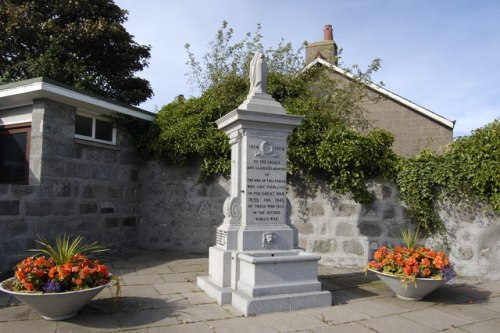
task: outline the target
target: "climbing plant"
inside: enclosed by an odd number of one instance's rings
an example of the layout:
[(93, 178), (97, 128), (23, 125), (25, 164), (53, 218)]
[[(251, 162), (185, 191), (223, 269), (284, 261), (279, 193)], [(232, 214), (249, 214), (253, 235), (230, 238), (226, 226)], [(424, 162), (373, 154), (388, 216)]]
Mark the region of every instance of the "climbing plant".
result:
[(442, 231), (444, 226), (436, 211), (438, 201), (442, 198), (452, 199), (455, 203), (459, 201), (468, 203), (471, 208), (479, 202), (484, 203), (496, 213), (500, 213), (500, 122), (498, 119), (483, 127), (474, 131), (471, 135), (458, 138), (448, 146), (443, 154), (439, 155), (426, 150), (413, 158), (400, 161), (396, 179), (400, 197), (408, 205), (409, 213), (412, 219), (427, 231)]

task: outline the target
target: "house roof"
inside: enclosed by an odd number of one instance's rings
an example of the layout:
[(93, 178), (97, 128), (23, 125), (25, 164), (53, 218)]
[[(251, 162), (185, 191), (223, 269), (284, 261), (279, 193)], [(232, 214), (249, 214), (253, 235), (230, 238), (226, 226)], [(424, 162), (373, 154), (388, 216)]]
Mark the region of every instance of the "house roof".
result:
[(8, 108), (12, 108), (32, 104), (34, 99), (46, 98), (87, 110), (106, 114), (118, 113), (149, 121), (151, 121), (155, 118), (155, 114), (151, 112), (106, 98), (95, 94), (90, 93), (44, 77), (39, 77), (33, 79), (21, 81), (0, 86), (0, 110)]
[[(365, 83), (368, 87), (381, 94), (410, 108), (415, 111), (444, 125), (452, 129), (454, 128), (455, 122), (441, 116), (396, 94), (375, 84), (371, 83)], [(350, 79), (354, 79), (354, 75), (351, 73), (323, 59), (318, 57), (306, 66), (302, 71), (305, 71), (310, 68), (318, 64), (325, 66), (333, 70), (337, 73), (342, 75)]]

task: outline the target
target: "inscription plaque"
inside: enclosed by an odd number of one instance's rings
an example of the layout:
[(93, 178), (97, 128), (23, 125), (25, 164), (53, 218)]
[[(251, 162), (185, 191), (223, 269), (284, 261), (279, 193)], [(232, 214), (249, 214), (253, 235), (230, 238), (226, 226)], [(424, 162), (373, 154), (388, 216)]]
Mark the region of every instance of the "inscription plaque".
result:
[(223, 246), (225, 246), (227, 243), (227, 231), (223, 230), (217, 230), (216, 235), (216, 244)]
[(247, 176), (246, 180), (247, 208), (247, 223), (252, 224), (276, 224), (283, 223), (286, 211), (286, 139), (282, 138), (276, 138), (263, 140), (258, 138), (249, 137), (247, 149)]

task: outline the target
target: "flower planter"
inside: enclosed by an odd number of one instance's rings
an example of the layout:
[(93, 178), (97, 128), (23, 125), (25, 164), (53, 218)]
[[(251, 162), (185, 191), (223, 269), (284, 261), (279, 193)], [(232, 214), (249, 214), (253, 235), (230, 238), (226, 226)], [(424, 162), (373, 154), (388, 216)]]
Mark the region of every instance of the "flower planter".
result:
[(369, 269), (368, 270), (376, 274), (391, 290), (395, 292), (397, 297), (404, 300), (420, 300), (433, 291), (437, 289), (445, 283), (445, 279), (420, 278), (416, 278), (414, 282), (410, 282), (403, 284), (400, 277), (376, 271), (377, 270)]
[(5, 289), (3, 285), (5, 282), (14, 280), (16, 278), (11, 278), (4, 281), (0, 284), (0, 291), (13, 295), (16, 298), (41, 314), (42, 318), (49, 320), (62, 320), (74, 317), (80, 309), (81, 309), (94, 297), (106, 287), (111, 285), (111, 283), (92, 288), (81, 290), (56, 293), (36, 293), (16, 292), (11, 290)]

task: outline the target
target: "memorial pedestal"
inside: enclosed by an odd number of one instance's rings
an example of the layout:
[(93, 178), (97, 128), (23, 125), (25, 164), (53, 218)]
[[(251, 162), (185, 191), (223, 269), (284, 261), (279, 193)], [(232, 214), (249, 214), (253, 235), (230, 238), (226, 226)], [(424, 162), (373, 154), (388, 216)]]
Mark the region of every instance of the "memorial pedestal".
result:
[[(286, 164), (287, 136), (302, 122), (302, 117), (287, 115), (282, 106), (264, 92), (259, 92), (260, 85), (255, 82), (256, 78), (267, 77), (260, 72), (250, 78), (255, 87), (242, 105), (217, 121), (218, 127), (226, 132), (229, 137), (231, 146), (231, 185), (230, 196), (224, 204), (225, 219), (217, 231), (217, 245), (209, 248), (209, 277), (198, 277), (198, 286), (221, 304), (231, 304), (246, 315), (327, 306), (331, 306), (331, 294), (327, 291), (321, 291), (321, 285), (317, 278), (317, 267), (320, 256), (293, 249), (296, 230), (292, 228), (287, 214), (286, 183)], [(252, 61), (253, 64), (260, 55), (258, 53)]]
[[(229, 252), (229, 259), (238, 274), (235, 278), (236, 286), (225, 285), (216, 275), (220, 276), (220, 271), (207, 277), (198, 277), (198, 286), (220, 304), (230, 304), (247, 316), (263, 313), (296, 310), (307, 308), (330, 306), (332, 300), (330, 292), (321, 290), (321, 284), (317, 279), (317, 264), (320, 256), (296, 250), (289, 251), (273, 251)], [(213, 246), (210, 250), (210, 256), (209, 271), (212, 265), (220, 265), (220, 258), (224, 257), (224, 252)]]

